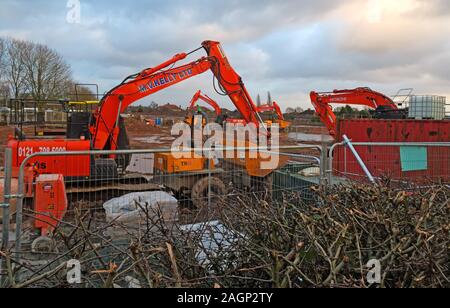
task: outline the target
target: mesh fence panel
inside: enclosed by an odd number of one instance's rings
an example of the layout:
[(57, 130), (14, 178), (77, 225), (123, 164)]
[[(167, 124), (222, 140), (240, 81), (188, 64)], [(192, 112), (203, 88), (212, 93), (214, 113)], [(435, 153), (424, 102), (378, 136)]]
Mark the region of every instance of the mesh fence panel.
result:
[[(17, 284), (29, 282), (41, 273), (54, 270), (61, 272), (60, 263), (75, 259), (80, 261), (89, 273), (84, 286), (104, 286), (107, 280), (107, 272), (124, 270), (130, 274), (114, 281), (118, 285), (135, 276), (132, 272), (141, 271), (135, 262), (146, 254), (146, 262), (150, 262), (152, 257), (158, 258), (158, 251), (170, 252), (166, 257), (171, 258), (170, 247), (182, 247), (171, 242), (175, 239), (186, 242), (184, 248), (192, 254), (190, 262), (196, 261), (200, 265), (196, 270), (205, 270), (219, 265), (204, 265), (210, 261), (207, 255), (232, 244), (232, 233), (221, 223), (227, 215), (235, 215), (236, 204), (272, 205), (283, 201), (312, 200), (310, 188), (320, 182), (320, 151), (315, 147), (297, 147), (282, 155), (282, 166), (266, 176), (251, 176), (238, 160), (230, 159), (210, 160), (205, 157), (197, 159), (199, 165), (183, 170), (183, 163), (172, 169), (166, 165), (174, 162), (161, 162), (170, 151), (153, 153), (149, 150), (131, 151), (127, 154), (107, 155), (73, 155), (47, 156), (41, 153), (28, 161), (24, 181), (26, 195), (23, 201), (21, 225), (17, 231), (16, 224), (11, 223), (11, 232), (19, 237), (11, 241), (11, 257), (22, 266), (17, 271)], [(33, 169), (40, 168), (41, 174), (53, 164), (65, 167), (66, 176), (61, 187), (58, 178), (41, 175), (32, 175)], [(67, 286), (66, 277), (58, 276), (35, 283), (30, 286)], [(145, 251), (134, 252), (129, 250), (134, 244)], [(67, 208), (61, 207), (67, 195)], [(64, 187), (64, 194), (58, 193), (58, 188)], [(233, 212), (227, 214), (227, 208), (234, 208)], [(194, 247), (188, 241), (200, 243)], [(173, 268), (167, 268), (173, 275)], [(110, 268), (113, 264), (119, 268)]]

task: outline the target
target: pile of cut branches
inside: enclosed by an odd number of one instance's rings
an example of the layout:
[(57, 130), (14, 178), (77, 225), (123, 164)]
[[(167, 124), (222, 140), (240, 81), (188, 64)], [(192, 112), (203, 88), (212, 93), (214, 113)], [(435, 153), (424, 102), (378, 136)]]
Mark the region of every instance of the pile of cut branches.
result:
[[(287, 193), (283, 201), (273, 202), (251, 193), (237, 193), (222, 200), (220, 210), (215, 208), (213, 216), (207, 218), (208, 223), (187, 227), (164, 222), (163, 215), (144, 211), (146, 218), (133, 230), (114, 221), (106, 223), (102, 212), (82, 207), (72, 210), (71, 221), (62, 221), (54, 236), (55, 247), (52, 252), (38, 254), (22, 250), (22, 258), (18, 261), (13, 253), (4, 250), (1, 255), (6, 265), (3, 277), (3, 287), (174, 287), (299, 287), (303, 288), (320, 287), (450, 287), (449, 233), (450, 229), (450, 190), (448, 186), (418, 189), (410, 193), (382, 186), (343, 185), (342, 186), (313, 188), (315, 203), (304, 202), (299, 198)], [(67, 262), (74, 259), (80, 262), (82, 270), (82, 284), (70, 284), (67, 280)], [(32, 218), (34, 213), (27, 213)]]
[(270, 204), (265, 201), (253, 207), (243, 198), (232, 210), (227, 220), (242, 234), (246, 234), (245, 249), (249, 264), (258, 264), (263, 267), (250, 273), (258, 278), (271, 281), (270, 285), (261, 286), (290, 287), (367, 287), (371, 286), (392, 287), (450, 287), (450, 260), (449, 256), (450, 206), (449, 198), (450, 190), (448, 186), (420, 190), (410, 193), (379, 186), (351, 185), (342, 185), (328, 189), (324, 187), (314, 188), (318, 203), (312, 205), (288, 202)]

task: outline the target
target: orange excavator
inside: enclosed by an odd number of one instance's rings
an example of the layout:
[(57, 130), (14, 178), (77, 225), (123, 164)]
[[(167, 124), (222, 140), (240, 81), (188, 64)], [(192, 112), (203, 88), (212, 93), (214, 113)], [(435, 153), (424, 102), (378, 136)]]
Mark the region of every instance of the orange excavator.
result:
[[(236, 107), (246, 123), (253, 123), (258, 129), (265, 126), (241, 78), (232, 67), (219, 42), (205, 40), (200, 48), (188, 53), (181, 53), (154, 67), (145, 69), (127, 77), (118, 85), (105, 94), (94, 113), (74, 113), (68, 123), (66, 138), (45, 139), (36, 137), (28, 139), (19, 129), (14, 136), (9, 136), (7, 147), (11, 149), (13, 154), (12, 162), (13, 174), (17, 177), (17, 171), (25, 159), (31, 155), (42, 152), (53, 152), (105, 150), (122, 150), (129, 149), (129, 143), (124, 122), (121, 115), (130, 105), (141, 99), (211, 70), (214, 76), (214, 88), (219, 94), (228, 96)], [(120, 159), (115, 155), (95, 155), (57, 156), (38, 156), (28, 160), (26, 168), (33, 170), (32, 182), (40, 184), (27, 192), (26, 196), (33, 199), (35, 208), (54, 217), (60, 217), (67, 205), (64, 198), (54, 199), (57, 195), (65, 195), (64, 183), (68, 178), (72, 182), (89, 180), (102, 181), (119, 178), (119, 174), (129, 163), (128, 159)], [(175, 160), (169, 153), (166, 157), (172, 164), (156, 164), (155, 168), (170, 173), (185, 171), (205, 170), (205, 159), (195, 159)], [(267, 177), (273, 170), (260, 170), (261, 161), (257, 158), (248, 160), (235, 159), (234, 163), (244, 168), (250, 177)], [(186, 64), (175, 66), (177, 62), (185, 59), (190, 55), (203, 48), (207, 55)], [(197, 196), (204, 194), (204, 190), (197, 188)], [(46, 234), (48, 226), (41, 230)], [(155, 158), (156, 162), (163, 161), (164, 157), (160, 160)], [(61, 203), (56, 208), (54, 202)], [(60, 209), (56, 213), (54, 208)]]
[(311, 101), (318, 115), (329, 131), (330, 135), (336, 136), (337, 132), (337, 118), (333, 111), (331, 104), (341, 104), (365, 106), (375, 110), (374, 114), (376, 118), (404, 118), (404, 114), (397, 106), (393, 100), (384, 94), (374, 91), (366, 87), (361, 87), (356, 89), (344, 90), (335, 90), (332, 92), (311, 92), (310, 95)]
[[(216, 122), (220, 124), (228, 123), (239, 124), (243, 124), (243, 125), (247, 124), (246, 120), (242, 119), (235, 119), (229, 118), (222, 114), (222, 110), (218, 103), (200, 90), (196, 92), (191, 101), (188, 108), (188, 111), (199, 110), (198, 105), (199, 100), (201, 100), (209, 105), (213, 108), (215, 112), (217, 117)], [(189, 115), (187, 115), (185, 121), (187, 124), (192, 125), (192, 117)], [(206, 119), (205, 115), (204, 116)]]
[(222, 110), (218, 104), (212, 99), (207, 95), (202, 93), (201, 90), (200, 90), (195, 93), (189, 105), (189, 110), (194, 110), (197, 105), (198, 101), (201, 100), (210, 105), (214, 110), (218, 118), (222, 114)]
[[(94, 114), (82, 115), (85, 118), (71, 121), (77, 125), (67, 127), (70, 138), (46, 140), (25, 138), (21, 132), (17, 133), (15, 138), (11, 137), (8, 143), (8, 147), (14, 149), (13, 166), (17, 168), (31, 154), (41, 152), (53, 152), (91, 150), (106, 150), (129, 149), (128, 139), (121, 115), (130, 105), (143, 98), (204, 73), (211, 70), (215, 78), (214, 86), (216, 91), (222, 95), (227, 95), (236, 107), (246, 123), (252, 123), (258, 127), (264, 126), (263, 122), (258, 113), (257, 108), (250, 96), (241, 78), (231, 66), (219, 42), (205, 41), (201, 47), (191, 52), (178, 54), (169, 60), (152, 68), (148, 68), (138, 73), (128, 76), (117, 86), (105, 94)], [(95, 159), (89, 156), (81, 157), (59, 157), (49, 159), (42, 157), (36, 166), (40, 173), (51, 174), (55, 173), (71, 177), (91, 177), (95, 170), (99, 171), (106, 166), (109, 171), (115, 164), (115, 155)], [(172, 67), (177, 63), (200, 49), (204, 49), (207, 55), (187, 64)], [(85, 121), (84, 125), (80, 125), (81, 120)], [(81, 113), (75, 115), (81, 118)], [(35, 164), (32, 159), (30, 165)]]
[(258, 107), (258, 111), (259, 113), (270, 112), (275, 112), (277, 116), (277, 118), (272, 121), (267, 121), (266, 123), (268, 127), (274, 122), (278, 124), (279, 124), (281, 130), (285, 130), (286, 129), (290, 126), (290, 122), (286, 121), (285, 121), (283, 113), (280, 107), (276, 102), (273, 102), (270, 104), (271, 103), (264, 105)]

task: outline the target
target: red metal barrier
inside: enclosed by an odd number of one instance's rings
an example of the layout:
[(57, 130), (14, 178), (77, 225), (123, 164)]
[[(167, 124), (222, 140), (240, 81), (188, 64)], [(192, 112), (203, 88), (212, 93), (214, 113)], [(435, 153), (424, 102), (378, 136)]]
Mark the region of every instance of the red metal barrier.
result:
[(354, 120), (340, 120), (338, 123), (338, 132), (337, 141), (342, 142), (342, 137), (345, 133), (353, 142), (450, 142), (450, 120), (443, 121), (427, 120), (386, 120), (364, 119), (356, 119)]
[[(450, 121), (414, 120), (341, 120), (338, 125), (338, 141), (342, 141), (342, 136), (347, 135), (352, 142), (398, 142), (413, 143), (422, 142), (426, 143), (433, 142), (450, 142)], [(418, 161), (418, 170), (405, 170), (404, 161), (402, 167), (401, 148), (397, 146), (357, 146), (356, 149), (372, 174), (377, 177), (388, 176), (394, 179), (426, 180), (431, 179), (439, 179), (450, 180), (450, 147), (426, 147), (426, 162)], [(363, 171), (350, 151), (346, 151), (342, 146), (336, 150), (333, 168), (337, 175), (344, 175), (352, 177), (364, 177)]]

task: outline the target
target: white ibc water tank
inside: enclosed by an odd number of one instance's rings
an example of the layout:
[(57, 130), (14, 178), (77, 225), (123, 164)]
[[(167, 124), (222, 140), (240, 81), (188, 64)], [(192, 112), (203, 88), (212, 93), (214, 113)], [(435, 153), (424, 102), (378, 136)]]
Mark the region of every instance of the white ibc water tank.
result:
[(446, 108), (446, 97), (440, 96), (410, 96), (409, 113), (409, 118), (416, 119), (427, 119), (442, 120), (445, 118)]

